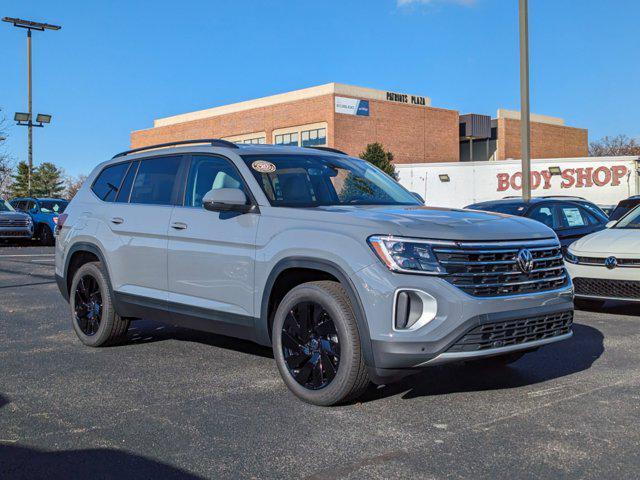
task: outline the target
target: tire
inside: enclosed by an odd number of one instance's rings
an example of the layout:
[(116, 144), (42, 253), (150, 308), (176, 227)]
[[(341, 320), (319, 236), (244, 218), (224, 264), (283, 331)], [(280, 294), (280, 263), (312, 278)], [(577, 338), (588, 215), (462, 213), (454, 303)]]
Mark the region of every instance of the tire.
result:
[[(83, 265), (76, 271), (71, 284), (70, 293), (70, 302), (73, 328), (79, 339), (86, 345), (93, 347), (100, 347), (116, 344), (124, 338), (129, 325), (129, 320), (121, 317), (115, 312), (110, 285), (102, 262), (91, 262)], [(94, 309), (86, 306), (90, 304), (94, 307), (97, 303), (101, 304)]]
[(38, 237), (41, 245), (46, 246), (53, 246), (55, 243), (55, 238), (52, 231), (48, 225), (41, 224), (38, 229)]
[[(275, 361), (286, 386), (301, 400), (318, 406), (328, 406), (353, 400), (360, 396), (369, 385), (369, 378), (362, 354), (358, 327), (348, 295), (339, 283), (332, 281), (318, 281), (301, 284), (288, 292), (280, 304), (275, 314), (272, 332), (272, 343)], [(304, 322), (307, 317), (319, 318), (312, 336), (308, 342), (294, 340), (298, 348), (304, 343), (305, 353), (295, 355), (291, 353), (291, 337), (288, 333)], [(318, 378), (327, 383), (316, 388), (302, 383), (308, 368), (312, 368), (309, 374), (307, 383), (312, 383)], [(292, 367), (298, 359), (304, 360), (298, 369)], [(312, 308), (305, 314), (299, 312), (305, 308)], [(320, 309), (321, 313), (316, 317), (316, 309)], [(303, 338), (303, 333), (298, 336), (294, 335), (297, 339)], [(315, 353), (310, 353), (312, 348), (316, 348)], [(315, 360), (315, 367), (309, 367)], [(332, 325), (328, 326), (327, 317)], [(305, 356), (309, 357), (308, 361), (304, 361)]]

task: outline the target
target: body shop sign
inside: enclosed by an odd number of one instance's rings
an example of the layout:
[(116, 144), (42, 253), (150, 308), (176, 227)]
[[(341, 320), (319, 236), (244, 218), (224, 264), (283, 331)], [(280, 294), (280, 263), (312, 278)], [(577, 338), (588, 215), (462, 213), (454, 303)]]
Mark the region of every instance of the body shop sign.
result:
[[(532, 190), (540, 189), (545, 190), (552, 188), (552, 181), (555, 187), (560, 180), (560, 188), (585, 188), (611, 186), (616, 186), (620, 185), (622, 180), (628, 175), (629, 170), (625, 165), (578, 168), (566, 168), (562, 170), (560, 175), (552, 175), (549, 170), (531, 171), (531, 178)], [(515, 173), (497, 173), (497, 192), (502, 192), (510, 189), (517, 190), (522, 190), (522, 172)], [(553, 178), (558, 176), (558, 180)]]

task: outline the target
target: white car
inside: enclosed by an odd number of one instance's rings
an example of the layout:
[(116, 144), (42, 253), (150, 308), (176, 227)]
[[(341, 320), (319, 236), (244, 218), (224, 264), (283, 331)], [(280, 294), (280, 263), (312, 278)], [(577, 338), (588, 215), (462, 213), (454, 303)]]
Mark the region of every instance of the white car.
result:
[(566, 256), (566, 266), (574, 283), (576, 300), (601, 302), (605, 300), (619, 300), (640, 302), (640, 205), (618, 221), (614, 221), (607, 224), (608, 229), (585, 236), (569, 246)]

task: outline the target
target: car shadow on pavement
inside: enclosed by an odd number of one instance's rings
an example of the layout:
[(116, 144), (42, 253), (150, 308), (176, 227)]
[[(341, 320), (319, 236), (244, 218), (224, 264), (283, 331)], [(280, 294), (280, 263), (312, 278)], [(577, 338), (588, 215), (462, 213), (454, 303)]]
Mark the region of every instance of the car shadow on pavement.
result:
[(359, 401), (365, 402), (401, 394), (403, 399), (409, 399), (426, 396), (433, 396), (463, 392), (484, 391), (515, 388), (540, 383), (587, 370), (604, 352), (603, 334), (597, 329), (583, 324), (575, 323), (573, 328), (574, 336), (569, 340), (546, 346), (528, 354), (518, 361), (510, 365), (496, 368), (483, 365), (482, 361), (452, 364), (430, 367), (419, 373), (387, 386), (371, 387)]
[(149, 320), (137, 320), (132, 322), (127, 333), (125, 344), (136, 344), (149, 343), (170, 340), (175, 340), (189, 342), (194, 342), (216, 347), (268, 358), (273, 358), (273, 356), (271, 348), (262, 346), (252, 342), (231, 337), (164, 324)]
[(640, 316), (640, 303), (617, 301), (606, 301), (603, 306), (593, 305), (595, 306), (580, 306), (578, 310), (597, 313), (614, 314), (623, 315)]
[[(120, 479), (135, 478), (180, 479), (194, 480), (202, 478), (170, 465), (148, 458), (121, 450), (106, 448), (65, 450), (61, 451), (51, 451), (38, 449), (4, 441), (0, 441), (0, 478), (14, 480), (43, 478), (54, 479), (116, 478)], [(9, 399), (0, 394), (0, 409), (9, 403)]]

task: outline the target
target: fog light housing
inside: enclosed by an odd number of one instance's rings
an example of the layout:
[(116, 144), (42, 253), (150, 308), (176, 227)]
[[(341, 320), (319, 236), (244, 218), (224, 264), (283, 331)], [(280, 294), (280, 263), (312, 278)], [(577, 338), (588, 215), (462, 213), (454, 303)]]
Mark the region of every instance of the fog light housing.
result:
[(435, 298), (423, 291), (410, 289), (397, 290), (394, 301), (394, 330), (401, 331), (409, 331), (418, 329), (425, 325), (436, 317), (437, 313), (437, 302)]

